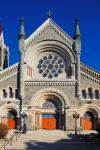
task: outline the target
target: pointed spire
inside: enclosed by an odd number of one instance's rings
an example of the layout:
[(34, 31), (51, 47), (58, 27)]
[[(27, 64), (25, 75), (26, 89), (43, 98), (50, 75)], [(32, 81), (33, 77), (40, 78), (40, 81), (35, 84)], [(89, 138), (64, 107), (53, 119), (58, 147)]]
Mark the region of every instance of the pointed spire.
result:
[(80, 39), (81, 34), (80, 36), (79, 22), (79, 19), (77, 17), (75, 20), (75, 32), (74, 39)]
[(2, 32), (2, 25), (0, 21), (0, 36)]
[(2, 27), (2, 23), (0, 21), (0, 47), (2, 47), (3, 49), (4, 45), (4, 40)]
[(20, 30), (19, 39), (25, 39), (25, 35), (24, 24), (24, 19), (25, 18), (21, 17), (20, 22)]

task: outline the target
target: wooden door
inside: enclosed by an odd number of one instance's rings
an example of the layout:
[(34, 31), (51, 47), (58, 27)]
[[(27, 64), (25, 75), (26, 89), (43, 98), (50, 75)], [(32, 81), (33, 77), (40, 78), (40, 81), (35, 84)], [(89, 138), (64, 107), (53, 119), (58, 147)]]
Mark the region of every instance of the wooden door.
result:
[(15, 127), (15, 122), (14, 118), (8, 118), (7, 121), (9, 130), (10, 129), (14, 129)]
[(56, 129), (56, 118), (42, 118), (42, 128), (45, 129), (49, 130)]
[(92, 130), (93, 124), (91, 119), (84, 119), (84, 130)]

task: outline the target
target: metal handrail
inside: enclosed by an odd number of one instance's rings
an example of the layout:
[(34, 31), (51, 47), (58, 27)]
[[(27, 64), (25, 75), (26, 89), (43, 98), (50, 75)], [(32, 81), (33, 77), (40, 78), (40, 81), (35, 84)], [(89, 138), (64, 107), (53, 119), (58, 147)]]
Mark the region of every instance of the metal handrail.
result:
[(14, 133), (11, 137), (10, 139), (6, 139), (4, 143), (1, 147), (0, 150), (2, 150), (4, 147), (4, 150), (7, 150), (5, 149), (8, 144), (10, 143), (11, 146), (14, 138), (15, 136), (16, 138), (16, 143), (17, 141), (18, 134), (20, 137), (21, 132), (14, 132)]

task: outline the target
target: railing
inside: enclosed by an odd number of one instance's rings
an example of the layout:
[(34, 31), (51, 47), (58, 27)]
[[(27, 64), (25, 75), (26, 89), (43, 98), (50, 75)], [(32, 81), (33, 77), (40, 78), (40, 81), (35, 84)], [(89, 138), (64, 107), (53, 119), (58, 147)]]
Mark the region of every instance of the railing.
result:
[(17, 138), (20, 137), (21, 132), (16, 132), (18, 131), (14, 132), (14, 134), (12, 135), (10, 139), (6, 139), (4, 143), (1, 147), (0, 150), (6, 150), (6, 147), (9, 143), (11, 146), (14, 140), (14, 137), (16, 142), (17, 142)]

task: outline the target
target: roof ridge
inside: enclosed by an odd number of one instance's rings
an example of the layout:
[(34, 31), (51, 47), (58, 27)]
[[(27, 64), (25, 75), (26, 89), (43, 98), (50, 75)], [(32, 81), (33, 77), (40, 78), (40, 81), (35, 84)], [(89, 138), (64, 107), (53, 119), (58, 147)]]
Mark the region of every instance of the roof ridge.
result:
[(86, 64), (82, 62), (80, 64), (94, 71), (99, 74), (100, 74), (100, 71), (99, 71), (95, 69), (90, 66), (89, 66)]
[(0, 75), (1, 74), (17, 66), (18, 66), (18, 64), (19, 62), (16, 63), (0, 71)]

